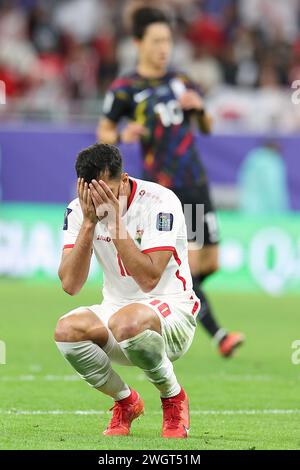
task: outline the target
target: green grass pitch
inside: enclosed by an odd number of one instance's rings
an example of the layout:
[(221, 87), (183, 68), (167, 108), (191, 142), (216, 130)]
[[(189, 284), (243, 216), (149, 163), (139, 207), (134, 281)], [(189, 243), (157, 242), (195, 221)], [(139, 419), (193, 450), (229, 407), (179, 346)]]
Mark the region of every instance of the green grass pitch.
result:
[(0, 340), (5, 341), (7, 350), (7, 365), (0, 365), (0, 449), (171, 449), (300, 449), (299, 423), (300, 407), (299, 401), (300, 367), (291, 363), (292, 341), (300, 339), (299, 320), (299, 297), (288, 296), (280, 298), (271, 298), (265, 295), (211, 294), (211, 300), (223, 324), (229, 328), (245, 331), (248, 340), (236, 358), (229, 360), (220, 359), (202, 329), (198, 328), (192, 348), (175, 366), (179, 380), (189, 394), (191, 408), (191, 427), (190, 438), (186, 440), (165, 440), (160, 438), (161, 424), (160, 400), (156, 389), (144, 379), (140, 370), (133, 368), (117, 368), (128, 383), (139, 391), (145, 400), (146, 412), (144, 417), (133, 423), (131, 436), (120, 438), (106, 438), (102, 435), (109, 418), (107, 411), (112, 402), (80, 381), (57, 351), (53, 339), (53, 332), (57, 318), (75, 306), (93, 304), (101, 293), (95, 285), (87, 286), (79, 296), (72, 298), (63, 293), (57, 284), (0, 280), (1, 313), (0, 318)]

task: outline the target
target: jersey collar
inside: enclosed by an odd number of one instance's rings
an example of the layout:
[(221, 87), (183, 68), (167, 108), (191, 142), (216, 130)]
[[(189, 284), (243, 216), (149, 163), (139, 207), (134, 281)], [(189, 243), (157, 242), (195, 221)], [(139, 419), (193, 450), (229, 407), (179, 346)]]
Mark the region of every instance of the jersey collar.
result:
[(132, 182), (132, 189), (130, 195), (128, 199), (127, 206), (127, 210), (128, 210), (134, 198), (137, 188), (137, 183), (134, 179), (130, 178), (129, 177), (131, 184)]

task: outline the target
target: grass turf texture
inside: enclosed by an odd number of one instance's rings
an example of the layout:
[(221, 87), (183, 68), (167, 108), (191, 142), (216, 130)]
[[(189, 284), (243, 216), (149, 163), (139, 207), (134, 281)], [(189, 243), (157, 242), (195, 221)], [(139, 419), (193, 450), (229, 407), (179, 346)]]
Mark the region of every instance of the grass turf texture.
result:
[[(133, 424), (131, 437), (107, 438), (101, 435), (110, 417), (105, 411), (112, 405), (111, 400), (90, 388), (82, 381), (77, 379), (70, 367), (59, 354), (52, 339), (57, 316), (76, 306), (95, 303), (99, 290), (93, 286), (87, 286), (79, 296), (71, 298), (64, 294), (56, 284), (31, 283), (1, 280), (0, 285), (1, 310), (0, 325), (0, 339), (7, 343), (7, 364), (0, 367), (0, 449), (185, 449), (300, 449), (299, 414), (293, 411), (289, 414), (271, 414), (262, 410), (299, 410), (300, 367), (291, 364), (291, 342), (300, 337), (298, 326), (299, 297), (285, 297), (273, 299), (263, 295), (211, 294), (211, 299), (219, 316), (226, 327), (245, 331), (248, 340), (237, 357), (229, 361), (219, 358), (202, 329), (198, 328), (193, 346), (184, 358), (175, 363), (176, 372), (190, 399), (191, 413), (191, 431), (189, 440), (165, 440), (160, 437), (161, 426), (160, 401), (156, 389), (144, 379), (140, 371), (135, 368), (118, 368), (125, 380), (140, 392), (145, 401), (146, 415)], [(77, 410), (99, 410), (99, 414), (80, 415), (73, 413)], [(58, 409), (64, 414), (30, 414), (35, 411), (48, 413)], [(247, 415), (244, 410), (257, 410)], [(18, 414), (21, 410), (29, 414)]]

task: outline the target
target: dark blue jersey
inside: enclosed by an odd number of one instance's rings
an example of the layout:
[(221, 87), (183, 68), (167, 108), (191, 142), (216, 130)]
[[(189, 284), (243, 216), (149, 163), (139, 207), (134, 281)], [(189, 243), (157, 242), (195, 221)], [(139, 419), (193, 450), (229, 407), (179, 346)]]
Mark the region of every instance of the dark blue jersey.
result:
[(113, 82), (105, 97), (104, 106), (104, 115), (115, 123), (119, 123), (121, 119), (125, 117), (141, 124), (147, 129), (147, 133), (141, 140), (143, 155), (143, 178), (154, 181), (166, 187), (173, 188), (187, 186), (199, 186), (205, 179), (205, 174), (196, 149), (193, 128), (191, 120), (191, 112), (184, 112), (179, 104), (178, 99), (184, 91), (191, 88), (197, 89), (196, 85), (189, 80), (186, 75), (179, 72), (169, 71), (161, 78), (149, 79), (142, 77), (136, 72), (117, 79)]

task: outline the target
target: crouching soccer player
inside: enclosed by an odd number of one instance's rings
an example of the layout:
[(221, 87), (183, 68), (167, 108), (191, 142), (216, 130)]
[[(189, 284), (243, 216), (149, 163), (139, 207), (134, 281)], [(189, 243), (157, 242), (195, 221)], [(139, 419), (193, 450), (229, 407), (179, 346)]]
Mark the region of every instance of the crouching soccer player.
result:
[(176, 379), (172, 363), (188, 350), (193, 339), (200, 302), (193, 292), (188, 260), (186, 225), (180, 201), (172, 191), (155, 183), (134, 179), (122, 170), (122, 160), (118, 149), (110, 144), (95, 144), (79, 153), (76, 164), (78, 180), (78, 198), (71, 202), (66, 211), (64, 226), (64, 247), (59, 273), (63, 289), (72, 296), (80, 291), (87, 278), (93, 251), (104, 272), (103, 300), (101, 304), (78, 308), (64, 315), (58, 322), (55, 333), (56, 344), (63, 355), (83, 379), (96, 389), (114, 399), (113, 415), (104, 435), (129, 435), (131, 422), (144, 412), (143, 400), (136, 391), (130, 388), (112, 368), (112, 362), (142, 369), (150, 382), (159, 390), (163, 409), (163, 421), (162, 436), (168, 438), (186, 438), (189, 430), (189, 408), (187, 395)]

